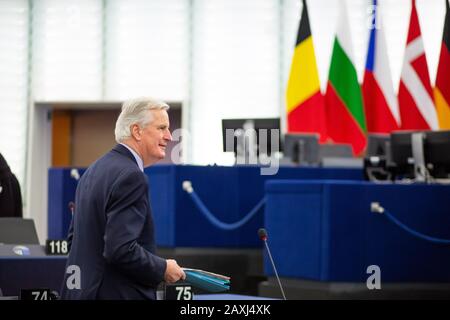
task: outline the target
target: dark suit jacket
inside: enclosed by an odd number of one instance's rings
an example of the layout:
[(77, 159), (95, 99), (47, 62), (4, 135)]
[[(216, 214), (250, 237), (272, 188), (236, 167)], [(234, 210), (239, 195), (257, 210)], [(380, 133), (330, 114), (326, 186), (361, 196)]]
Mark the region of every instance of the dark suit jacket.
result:
[(156, 287), (163, 280), (166, 267), (166, 260), (155, 255), (154, 225), (148, 195), (148, 185), (146, 176), (140, 170), (131, 152), (121, 145), (116, 145), (113, 149), (90, 166), (80, 179), (77, 187), (75, 199), (75, 211), (71, 224), (68, 237), (70, 250), (66, 268), (73, 264), (80, 268), (81, 280), (81, 289), (67, 289), (67, 279), (72, 275), (66, 272), (61, 291), (61, 299), (156, 299)]
[(15, 175), (11, 171), (6, 161), (0, 153), (0, 217), (22, 217), (22, 201), (20, 185)]

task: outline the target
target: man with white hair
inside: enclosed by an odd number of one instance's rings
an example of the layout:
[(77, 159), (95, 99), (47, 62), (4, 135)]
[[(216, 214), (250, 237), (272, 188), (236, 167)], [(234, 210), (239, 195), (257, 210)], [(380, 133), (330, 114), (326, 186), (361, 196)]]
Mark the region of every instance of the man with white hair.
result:
[(168, 104), (149, 98), (139, 98), (125, 102), (116, 123), (115, 134), (117, 145), (110, 151), (91, 165), (80, 179), (76, 191), (74, 215), (70, 226), (68, 240), (70, 249), (61, 294), (62, 299), (156, 299), (156, 287), (163, 281), (172, 283), (185, 278), (185, 274), (174, 260), (161, 258), (155, 254), (154, 226), (148, 194), (147, 178), (143, 172), (144, 168), (164, 158), (167, 144), (172, 138), (169, 129)]

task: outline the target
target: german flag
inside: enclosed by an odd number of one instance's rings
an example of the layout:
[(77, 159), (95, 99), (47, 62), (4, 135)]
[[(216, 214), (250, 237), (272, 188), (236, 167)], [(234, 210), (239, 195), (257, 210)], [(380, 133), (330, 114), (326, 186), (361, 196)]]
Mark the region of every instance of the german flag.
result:
[(439, 65), (437, 73), (434, 91), (434, 95), (440, 129), (450, 129), (450, 51), (450, 12), (448, 0), (445, 0), (446, 4), (446, 11), (442, 43), (440, 55)]
[(326, 140), (324, 105), (324, 100), (320, 90), (320, 85), (312, 37), (309, 22), (307, 6), (305, 0), (303, 0), (303, 8), (297, 38), (296, 45), (291, 66), (286, 95), (287, 103), (288, 132), (319, 133), (321, 143)]

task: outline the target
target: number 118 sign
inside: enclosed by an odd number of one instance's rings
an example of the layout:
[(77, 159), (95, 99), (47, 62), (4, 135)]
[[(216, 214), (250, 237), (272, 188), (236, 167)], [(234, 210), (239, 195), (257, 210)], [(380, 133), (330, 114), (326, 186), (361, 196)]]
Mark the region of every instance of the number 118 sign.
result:
[(67, 255), (68, 253), (68, 244), (66, 240), (53, 240), (49, 239), (47, 240), (46, 241), (45, 250), (47, 255)]

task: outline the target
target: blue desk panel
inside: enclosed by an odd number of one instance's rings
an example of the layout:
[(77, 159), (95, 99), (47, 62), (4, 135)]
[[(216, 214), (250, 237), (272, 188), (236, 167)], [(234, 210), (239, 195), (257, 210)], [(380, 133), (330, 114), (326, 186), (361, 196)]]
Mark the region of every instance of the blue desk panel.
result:
[[(269, 235), (269, 241), (274, 259), (281, 277), (301, 278), (325, 281), (366, 281), (369, 276), (367, 266), (376, 265), (381, 268), (381, 282), (450, 282), (450, 245), (446, 245), (431, 243), (413, 236), (398, 227), (381, 214), (371, 212), (370, 207), (371, 202), (378, 202), (393, 215), (406, 225), (424, 234), (439, 238), (450, 239), (450, 185), (417, 185), (381, 184), (359, 181), (314, 180), (308, 181), (280, 181), (273, 180), (266, 183), (266, 195), (265, 222)], [(270, 262), (266, 256), (264, 266), (266, 274), (273, 275)]]
[[(70, 174), (71, 168), (50, 168), (48, 172), (48, 239), (62, 239), (66, 238), (72, 215), (71, 211), (68, 206), (69, 202), (75, 202), (75, 193), (77, 185), (77, 181)], [(79, 169), (80, 176), (84, 173), (85, 169)]]
[(4, 257), (0, 256), (0, 286), (4, 296), (20, 296), (20, 289), (28, 289), (47, 288), (59, 292), (61, 288), (65, 271), (66, 257), (60, 256), (34, 257)]
[[(236, 230), (226, 231), (217, 228), (208, 221), (197, 208), (190, 197), (182, 188), (183, 181), (190, 180), (195, 190), (205, 204), (216, 217), (224, 222), (232, 223), (242, 219), (264, 196), (264, 184), (266, 180), (277, 179), (342, 179), (363, 180), (363, 173), (361, 169), (349, 169), (281, 167), (276, 175), (266, 176), (260, 174), (260, 166), (237, 166), (233, 167), (211, 166), (196, 166), (156, 165), (145, 170), (150, 182), (150, 195), (156, 229), (156, 238), (158, 246), (173, 247), (214, 247), (245, 248), (260, 247), (261, 244), (257, 236), (257, 230), (264, 225), (264, 218), (263, 209), (258, 213), (244, 226)], [(66, 236), (70, 218), (69, 201), (73, 201), (77, 181), (70, 177), (70, 169), (53, 168), (49, 170), (49, 218), (48, 222), (49, 238), (62, 238)]]

